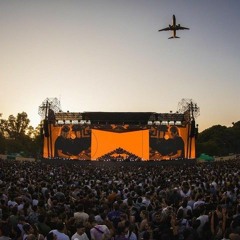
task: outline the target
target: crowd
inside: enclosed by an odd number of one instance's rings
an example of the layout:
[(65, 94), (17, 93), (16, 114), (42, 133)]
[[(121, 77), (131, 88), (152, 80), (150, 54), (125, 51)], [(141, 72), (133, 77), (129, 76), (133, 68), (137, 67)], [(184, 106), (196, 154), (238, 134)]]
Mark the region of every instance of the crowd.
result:
[(0, 240), (12, 239), (17, 240), (110, 240), (177, 240), (240, 239), (240, 159), (235, 161), (204, 163), (191, 163), (181, 162), (169, 164), (137, 162), (132, 163), (90, 162), (51, 160), (47, 160), (32, 162), (20, 162), (0, 159)]

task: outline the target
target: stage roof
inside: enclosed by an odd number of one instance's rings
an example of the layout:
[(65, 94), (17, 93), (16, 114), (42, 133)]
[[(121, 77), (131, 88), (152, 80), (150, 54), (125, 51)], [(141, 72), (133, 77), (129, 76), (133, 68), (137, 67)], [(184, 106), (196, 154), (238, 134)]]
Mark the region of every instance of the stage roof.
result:
[(186, 122), (185, 114), (177, 113), (167, 113), (145, 112), (58, 112), (53, 115), (49, 115), (48, 121), (49, 120), (53, 122), (58, 121), (78, 121), (76, 122), (85, 121), (89, 121), (93, 124), (128, 124), (137, 125), (141, 124), (146, 125), (150, 121), (154, 122), (158, 121), (159, 122)]
[(83, 115), (83, 119), (86, 120), (90, 120), (92, 124), (99, 124), (103, 123), (116, 124), (147, 124), (149, 120), (153, 113), (151, 112), (84, 112)]

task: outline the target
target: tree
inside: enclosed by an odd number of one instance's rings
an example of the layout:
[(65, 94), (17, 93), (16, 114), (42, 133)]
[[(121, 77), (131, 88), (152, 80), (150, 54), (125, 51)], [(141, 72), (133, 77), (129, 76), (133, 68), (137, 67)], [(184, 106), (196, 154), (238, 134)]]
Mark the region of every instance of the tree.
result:
[(0, 153), (3, 154), (5, 153), (6, 147), (6, 142), (4, 128), (4, 124), (6, 120), (0, 119)]
[(33, 131), (31, 134), (32, 139), (31, 146), (31, 156), (35, 156), (33, 157), (37, 158), (42, 156), (43, 144), (43, 133), (42, 126), (40, 123)]
[(229, 143), (231, 147), (231, 153), (240, 153), (240, 121), (237, 122), (232, 124), (234, 125), (228, 129), (228, 133), (230, 136), (231, 142)]
[(17, 114), (17, 117), (10, 115), (7, 120), (1, 119), (0, 130), (0, 153), (4, 154), (7, 153), (19, 153), (26, 157), (32, 156), (36, 157), (41, 155), (43, 143), (42, 132), (42, 126), (39, 124), (35, 129), (31, 126), (29, 126), (30, 121), (26, 113), (22, 112)]
[(8, 133), (9, 138), (14, 139), (20, 138), (24, 136), (26, 134), (30, 121), (28, 118), (27, 113), (23, 112), (17, 114), (17, 118), (12, 115), (9, 116), (8, 120), (4, 122), (4, 131)]
[(229, 127), (218, 125), (213, 126), (209, 128), (198, 134), (198, 138), (196, 142), (197, 151), (197, 155), (204, 153), (211, 155), (220, 156), (224, 156), (229, 154), (230, 153), (240, 153), (240, 121), (235, 123), (234, 122), (233, 126)]
[(5, 153), (6, 145), (6, 140), (3, 135), (4, 134), (0, 134), (0, 154), (4, 154)]

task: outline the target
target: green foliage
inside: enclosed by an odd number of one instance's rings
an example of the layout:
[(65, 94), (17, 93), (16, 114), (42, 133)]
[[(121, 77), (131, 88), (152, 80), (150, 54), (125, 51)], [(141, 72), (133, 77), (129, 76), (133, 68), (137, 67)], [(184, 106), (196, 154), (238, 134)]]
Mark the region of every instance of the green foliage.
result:
[(230, 153), (240, 153), (240, 121), (238, 122), (233, 124), (233, 126), (227, 128), (226, 126), (216, 125), (209, 128), (198, 134), (198, 138), (196, 142), (197, 152), (197, 156), (202, 153), (205, 153), (212, 156), (224, 156), (229, 154)]
[(0, 154), (4, 154), (5, 153), (6, 145), (6, 141), (3, 135), (4, 134), (0, 134)]
[(22, 113), (18, 113), (16, 117), (12, 115), (9, 116), (8, 120), (4, 121), (3, 126), (4, 131), (8, 134), (9, 138), (11, 138), (15, 139), (19, 137), (23, 137), (25, 135), (29, 125), (30, 121), (28, 118), (27, 113), (23, 112)]
[(16, 117), (11, 114), (7, 120), (1, 120), (0, 133), (0, 153), (10, 154), (13, 153), (20, 153), (25, 157), (35, 157), (41, 153), (42, 149), (42, 138), (40, 135), (40, 125), (35, 129), (31, 126), (29, 126), (30, 121), (26, 113), (22, 112), (23, 113), (18, 113)]

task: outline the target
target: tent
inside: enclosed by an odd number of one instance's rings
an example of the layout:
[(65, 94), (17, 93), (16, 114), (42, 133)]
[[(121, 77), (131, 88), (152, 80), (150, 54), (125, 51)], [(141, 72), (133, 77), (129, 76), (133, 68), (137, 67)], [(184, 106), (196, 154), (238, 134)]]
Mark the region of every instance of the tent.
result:
[(197, 158), (198, 161), (203, 162), (213, 162), (214, 160), (214, 158), (213, 157), (203, 153)]

